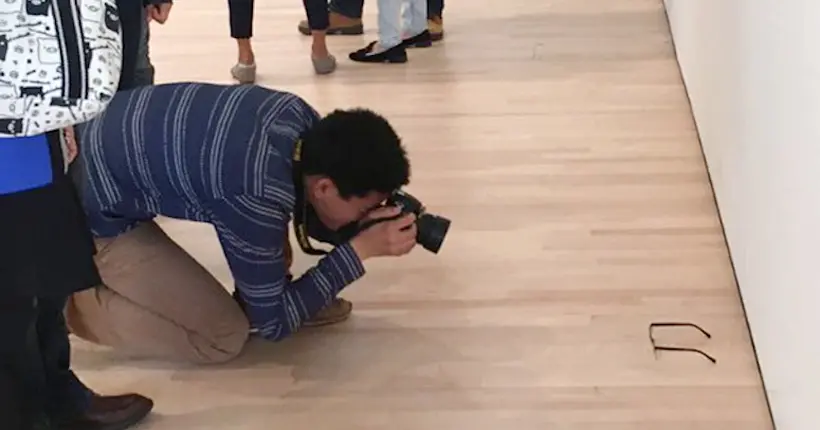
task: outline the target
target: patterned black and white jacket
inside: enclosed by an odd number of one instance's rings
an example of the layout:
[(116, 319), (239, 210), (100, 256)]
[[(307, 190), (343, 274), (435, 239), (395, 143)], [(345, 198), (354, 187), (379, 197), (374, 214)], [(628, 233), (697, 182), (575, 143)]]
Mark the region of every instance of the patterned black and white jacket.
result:
[(117, 89), (122, 64), (122, 42), (118, 11), (115, 0), (2, 0), (0, 4), (0, 138), (33, 136), (91, 120), (103, 111)]

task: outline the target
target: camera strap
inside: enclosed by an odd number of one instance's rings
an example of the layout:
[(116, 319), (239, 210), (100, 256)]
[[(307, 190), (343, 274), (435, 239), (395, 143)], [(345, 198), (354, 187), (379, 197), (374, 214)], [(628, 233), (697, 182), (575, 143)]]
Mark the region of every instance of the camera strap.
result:
[(307, 229), (307, 200), (305, 197), (305, 188), (303, 171), (301, 162), (302, 158), (303, 141), (301, 138), (295, 143), (292, 161), (292, 166), (295, 200), (293, 225), (294, 223), (294, 231), (301, 249), (307, 254), (316, 256), (327, 255), (327, 251), (314, 248), (310, 242)]

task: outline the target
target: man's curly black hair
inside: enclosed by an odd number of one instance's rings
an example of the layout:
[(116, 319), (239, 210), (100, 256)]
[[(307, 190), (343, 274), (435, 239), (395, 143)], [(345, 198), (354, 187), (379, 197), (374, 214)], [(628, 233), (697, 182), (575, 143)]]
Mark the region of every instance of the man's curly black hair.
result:
[(346, 199), (354, 196), (363, 197), (372, 192), (389, 193), (409, 183), (410, 171), (409, 161), (399, 136), (385, 118), (367, 109), (357, 108), (348, 110), (335, 110), (320, 120), (302, 136), (303, 142), (302, 167), (305, 175), (322, 175), (332, 180), (338, 189), (341, 197)]

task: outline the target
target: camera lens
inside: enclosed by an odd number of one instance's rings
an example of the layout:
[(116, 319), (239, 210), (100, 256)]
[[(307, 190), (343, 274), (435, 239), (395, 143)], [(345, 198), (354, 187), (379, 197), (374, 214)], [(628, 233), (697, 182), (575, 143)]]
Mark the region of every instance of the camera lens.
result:
[(433, 253), (438, 253), (442, 245), (451, 224), (450, 219), (426, 213), (417, 218), (417, 243), (427, 250)]

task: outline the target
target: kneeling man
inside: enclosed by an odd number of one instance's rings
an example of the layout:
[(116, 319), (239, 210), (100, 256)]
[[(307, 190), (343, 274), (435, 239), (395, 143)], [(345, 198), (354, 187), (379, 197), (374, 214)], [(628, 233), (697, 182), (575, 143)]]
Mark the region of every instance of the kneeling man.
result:
[[(416, 233), (413, 214), (376, 224), (349, 239), (325, 240), (337, 245), (301, 277), (294, 279), (290, 273), (289, 222), (321, 227), (323, 238), (365, 219), (395, 217), (399, 210), (381, 205), (391, 193), (409, 182), (409, 163), (399, 137), (386, 119), (366, 109), (337, 110), (322, 118), (304, 100), (292, 94), (256, 86), (227, 86), (198, 83), (178, 83), (144, 87), (116, 94), (104, 114), (77, 129), (81, 157), (73, 168), (98, 249), (97, 261), (104, 285), (73, 295), (65, 311), (70, 330), (81, 338), (143, 356), (207, 363), (225, 362), (237, 356), (251, 333), (273, 341), (285, 338), (304, 325), (343, 321), (352, 307), (336, 295), (366, 272), (361, 262), (369, 257), (407, 254), (414, 246)], [(236, 284), (234, 296), (158, 227), (154, 219), (157, 215), (213, 224)], [(306, 217), (319, 221), (302, 224)]]

